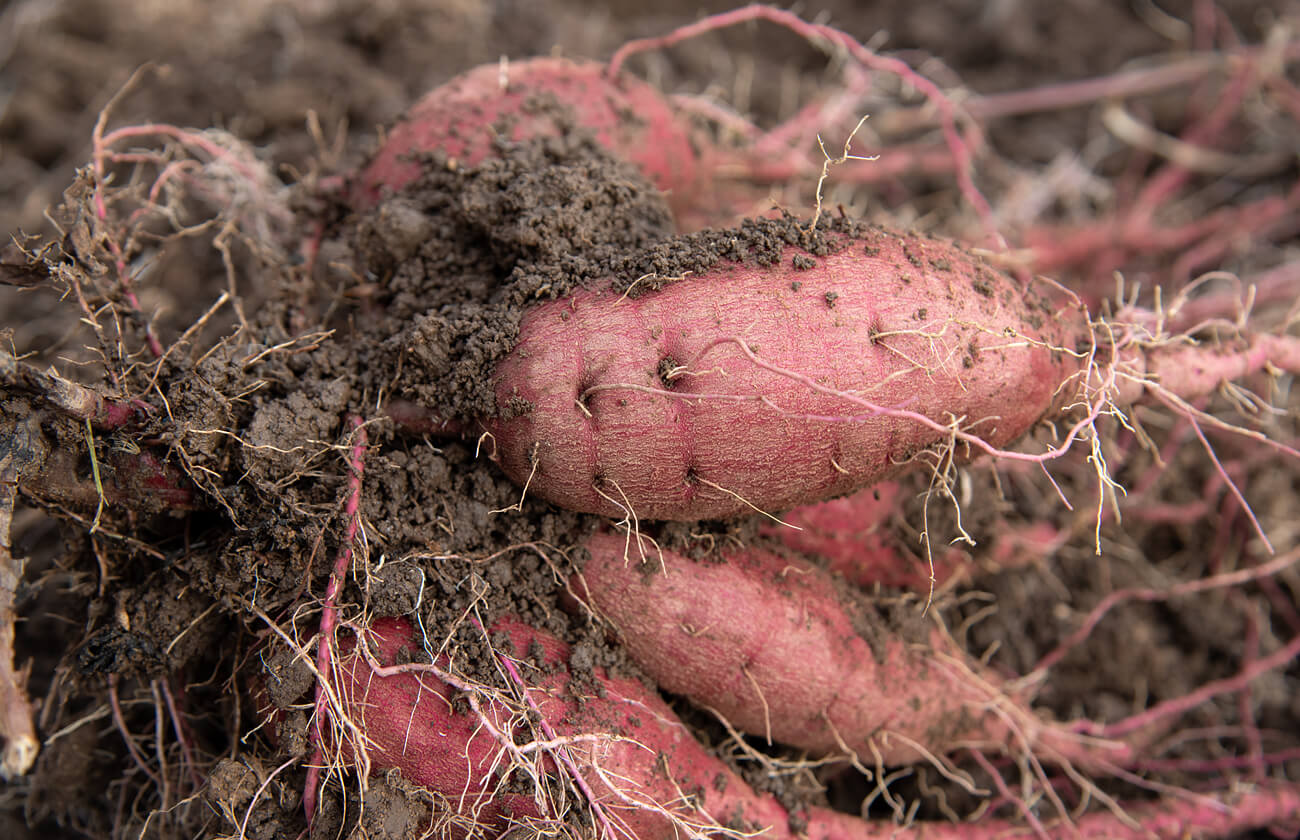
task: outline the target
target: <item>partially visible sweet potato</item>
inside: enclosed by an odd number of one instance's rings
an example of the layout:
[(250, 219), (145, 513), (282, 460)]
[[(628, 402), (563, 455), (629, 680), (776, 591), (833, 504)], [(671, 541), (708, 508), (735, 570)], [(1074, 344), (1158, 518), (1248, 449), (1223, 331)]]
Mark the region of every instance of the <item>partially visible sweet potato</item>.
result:
[[(368, 659), (356, 645), (346, 645), (337, 686), (346, 710), (364, 741), (367, 762), (372, 770), (392, 768), (439, 796), (444, 829), (452, 836), (492, 836), (521, 821), (539, 826), (580, 825), (597, 836), (644, 840), (674, 840), (758, 834), (776, 840), (998, 840), (1033, 836), (1032, 828), (987, 815), (974, 823), (916, 823), (906, 826), (872, 821), (814, 806), (790, 813), (771, 796), (758, 793), (695, 739), (659, 696), (635, 680), (611, 678), (599, 667), (576, 682), (565, 666), (570, 652), (564, 643), (510, 618), (491, 627), (495, 638), (508, 637), (528, 701), (509, 705), (476, 692), (473, 712), (455, 690), (417, 662), (422, 646), (412, 626), (401, 619), (380, 619), (367, 630)], [(1072, 821), (1043, 819), (1050, 836), (1144, 840), (1226, 836), (1254, 826), (1279, 825), (1300, 815), (1300, 797), (1293, 788), (1259, 788), (1228, 798), (1171, 799), (1133, 806), (1123, 818), (1105, 810)], [(512, 752), (536, 773), (511, 771)], [(488, 726), (512, 741), (508, 746), (495, 739)]]
[[(459, 693), (417, 665), (397, 666), (422, 650), (413, 628), (401, 619), (382, 619), (369, 626), (367, 646), (375, 661), (368, 661), (352, 643), (345, 646), (338, 687), (348, 713), (366, 739), (368, 761), (372, 769), (397, 768), (405, 778), (444, 795), (462, 815), (471, 816), (481, 829), (501, 829), (511, 820), (562, 818), (569, 807), (592, 814), (580, 801), (553, 810), (557, 798), (538, 796), (526, 771), (509, 778), (511, 756), (489, 729), (496, 729), (529, 749), (523, 754), (540, 776), (552, 773), (560, 786), (571, 785), (576, 770), (606, 820), (637, 840), (668, 839), (689, 825), (709, 834), (725, 824), (756, 830), (770, 827), (787, 837), (788, 814), (772, 797), (756, 795), (740, 778), (707, 753), (666, 704), (637, 680), (611, 678), (599, 667), (576, 681), (568, 670), (569, 648), (563, 643), (514, 619), (501, 620), (490, 629), (494, 638), (508, 637), (511, 646), (500, 653), (534, 661), (518, 663), (534, 708), (531, 724), (515, 709), (485, 695), (476, 699), (477, 713), (455, 699)], [(570, 740), (545, 750), (528, 746), (553, 736)], [(832, 823), (849, 819), (832, 814)]]
[(573, 582), (574, 592), (598, 615), (612, 623), (630, 656), (665, 689), (718, 712), (739, 729), (822, 755), (848, 751), (892, 765), (918, 762), (965, 747), (1016, 754), (1030, 752), (1045, 760), (1096, 764), (1128, 761), (1131, 750), (1125, 744), (1087, 740), (1031, 711), (1023, 699), (1012, 696), (997, 677), (972, 663), (940, 632), (921, 624), (908, 635), (848, 599), (823, 569), (807, 561), (752, 548), (722, 553), (699, 563), (670, 551), (649, 551), (645, 565), (628, 556), (628, 544), (621, 535), (594, 535), (585, 543), (590, 558)]
[(942, 587), (967, 580), (978, 569), (1004, 569), (1033, 564), (1050, 555), (1064, 541), (1061, 532), (1050, 522), (1014, 524), (1000, 523), (996, 530), (984, 530), (975, 548), (964, 545), (935, 545), (932, 554), (933, 569), (921, 542), (913, 540), (908, 544), (890, 519), (899, 513), (902, 499), (898, 482), (886, 481), (840, 498), (800, 506), (781, 516), (782, 524), (766, 524), (760, 530), (761, 535), (778, 540), (788, 549), (828, 560), (828, 570), (867, 590), (877, 584), (929, 594), (933, 587)]
[(700, 177), (698, 153), (689, 128), (658, 90), (628, 74), (608, 79), (603, 64), (555, 58), (540, 58), (475, 68), (431, 91), (391, 128), (383, 145), (358, 175), (350, 188), (353, 206), (371, 207), (386, 190), (396, 191), (419, 176), (422, 157), (438, 152), (456, 165), (472, 166), (498, 153), (498, 142), (559, 136), (573, 129), (586, 131), (617, 157), (636, 166), (646, 178), (678, 204), (689, 205), (690, 192)]

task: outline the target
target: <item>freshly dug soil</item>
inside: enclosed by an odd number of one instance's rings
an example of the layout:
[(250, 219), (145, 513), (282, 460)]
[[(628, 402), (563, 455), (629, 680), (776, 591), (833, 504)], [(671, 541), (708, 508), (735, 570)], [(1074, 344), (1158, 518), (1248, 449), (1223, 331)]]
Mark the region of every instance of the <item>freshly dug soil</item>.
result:
[[(354, 531), (356, 550), (337, 600), (342, 617), (410, 616), (459, 672), (492, 685), (501, 680), (484, 626), (510, 613), (571, 642), (570, 671), (580, 680), (596, 666), (636, 677), (607, 628), (575, 606), (564, 582), (582, 560), (581, 537), (611, 523), (556, 509), (525, 494), (493, 466), (475, 420), (522, 407), (495, 405), (491, 377), (528, 304), (599, 283), (636, 295), (723, 259), (769, 260), (787, 243), (825, 247), (806, 226), (812, 183), (772, 186), (774, 211), (729, 230), (678, 235), (665, 198), (576, 127), (555, 139), (499, 146), (499, 157), (469, 169), (431, 153), (417, 182), (360, 212), (343, 203), (339, 182), (374, 145), (377, 130), (424, 90), (477, 63), (557, 52), (603, 59), (622, 42), (684, 24), (712, 3), (594, 4), (573, 0), (242, 1), (232, 4), (27, 0), (0, 10), (0, 74), (7, 94), (0, 116), (0, 219), (15, 238), (0, 275), (0, 343), (15, 356), (111, 395), (127, 414), (91, 425), (19, 388), (0, 389), (0, 459), (42, 458), (49, 467), (14, 496), (12, 555), (28, 559), (17, 597), (17, 663), (27, 666), (43, 747), (34, 771), (0, 789), (3, 837), (423, 837), (443, 805), (394, 773), (331, 779), (310, 829), (302, 812), (315, 676), (284, 638), (307, 646), (317, 630), (331, 571)], [(1080, 455), (1051, 477), (1071, 511), (1041, 474), (983, 465), (963, 471), (955, 505), (927, 492), (927, 477), (905, 479), (891, 527), (900, 545), (917, 546), (919, 533), (992, 539), (1000, 528), (1044, 522), (1062, 539), (1028, 567), (986, 573), (931, 605), (973, 654), (1011, 675), (1027, 673), (1104, 597), (1126, 588), (1159, 588), (1259, 562), (1264, 557), (1249, 520), (1185, 425), (1144, 410), (1140, 436), (1120, 430), (1100, 450), (1130, 495), (1096, 532), (1096, 474)], [(920, 66), (937, 79), (987, 93), (1112, 72), (1127, 60), (1168, 50), (1202, 4), (1176, 3), (1140, 15), (1124, 3), (1002, 4), (949, 0), (919, 8), (838, 0), (799, 8)], [(1113, 721), (1232, 674), (1293, 636), (1300, 577), (1279, 578), (1197, 597), (1121, 606), (1053, 670), (1036, 704), (1059, 717)], [(768, 128), (839, 81), (822, 53), (775, 27), (748, 25), (634, 59), (631, 69), (670, 92), (717, 99)], [(1293, 663), (1192, 711), (1178, 728), (1227, 733), (1170, 745), (1152, 783), (1197, 788), (1207, 780), (1190, 762), (1300, 749), (1300, 669)], [(114, 103), (110, 123), (194, 126), (226, 155), (159, 192), (169, 215), (135, 222), (157, 168), (120, 162), (106, 187), (88, 167), (95, 118), (143, 64), (152, 63)], [(817, 769), (753, 737), (747, 747), (787, 761), (782, 772), (744, 758), (712, 715), (673, 699), (684, 719), (753, 783), (793, 808), (815, 803), (889, 819), (893, 800), (845, 764)], [(917, 173), (828, 192), (823, 227), (847, 230), (875, 221), (956, 234), (978, 228), (947, 175)], [(984, 186), (996, 203), (1096, 136), (1096, 115), (1080, 108), (995, 122)], [(1213, 440), (1265, 531), (1290, 551), (1300, 510), (1300, 468), (1248, 439)], [(923, 820), (969, 815), (979, 804), (930, 768), (919, 768), (889, 788)], [(763, 517), (723, 522), (641, 526), (646, 534), (707, 561), (712, 546), (757, 540)], [(916, 622), (925, 598), (845, 587), (845, 593), (901, 627)], [(1252, 44), (1271, 31), (1276, 3), (1233, 3), (1221, 23)], [(1257, 251), (1228, 254), (1216, 267), (1237, 271), (1269, 265), (1296, 242), (1293, 224)], [(1299, 438), (1295, 396), (1282, 392), (1270, 437)], [(136, 301), (113, 282), (121, 270), (113, 242), (126, 231)], [(1154, 99), (1150, 119), (1175, 124), (1185, 106)], [(1143, 788), (1110, 780), (1106, 794), (1140, 799)], [(134, 139), (138, 148), (180, 153), (155, 134)], [(1091, 179), (1121, 179), (1120, 165), (1100, 159)], [(880, 108), (913, 103), (907, 90), (880, 94)], [(1280, 779), (1300, 774), (1295, 760), (1269, 768)], [(1050, 202), (1043, 214), (1064, 218), (1081, 209)], [(1277, 190), (1263, 181), (1234, 183), (1241, 193)]]

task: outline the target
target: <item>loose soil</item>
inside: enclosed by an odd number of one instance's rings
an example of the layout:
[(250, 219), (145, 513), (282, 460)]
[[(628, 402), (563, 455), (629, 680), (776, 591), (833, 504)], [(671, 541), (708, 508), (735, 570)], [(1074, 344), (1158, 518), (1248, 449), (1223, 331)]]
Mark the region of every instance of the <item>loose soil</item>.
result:
[[(526, 305), (599, 283), (636, 295), (724, 259), (770, 260), (787, 243), (826, 248), (806, 223), (814, 182), (774, 185), (765, 215), (730, 230), (679, 234), (664, 196), (575, 127), (552, 140), (500, 145), (499, 157), (471, 169), (429, 154), (420, 180), (365, 210), (346, 206), (338, 182), (374, 148), (376, 132), (424, 90), (478, 63), (552, 53), (603, 59), (627, 39), (665, 32), (720, 4), (684, 2), (590, 4), (579, 0), (242, 2), (230, 4), (28, 0), (1, 10), (0, 220), (26, 252), (6, 250), (0, 293), (0, 341), (27, 362), (146, 405), (126, 421), (93, 429), (16, 389), (0, 390), (0, 454), (46, 458), (47, 474), (25, 482), (13, 515), (13, 555), (28, 558), (18, 597), (17, 662), (26, 665), (44, 747), (32, 774), (0, 789), (4, 837), (419, 838), (438, 820), (441, 804), (394, 773), (332, 779), (310, 829), (302, 813), (314, 675), (273, 627), (303, 646), (316, 634), (330, 571), (356, 522), (359, 546), (338, 599), (343, 617), (409, 616), (462, 675), (499, 682), (485, 626), (513, 614), (572, 643), (569, 669), (580, 682), (597, 666), (639, 677), (608, 630), (565, 592), (584, 535), (611, 523), (556, 509), (525, 494), (492, 465), (475, 420), (528, 407), (495, 404), (493, 364), (512, 347)], [(1096, 476), (1081, 456), (1052, 476), (1071, 511), (1040, 473), (983, 465), (964, 471), (956, 507), (935, 497), (923, 510), (926, 477), (905, 478), (890, 529), (896, 543), (919, 559), (922, 522), (945, 539), (965, 531), (994, 546), (999, 529), (1045, 522), (1064, 538), (1027, 567), (986, 571), (929, 606), (973, 653), (1009, 675), (1028, 673), (1098, 601), (1123, 588), (1160, 588), (1261, 561), (1251, 525), (1185, 427), (1145, 410), (1139, 414), (1150, 448), (1121, 433), (1104, 450), (1117, 482), (1142, 492), (1096, 532)], [(947, 0), (918, 9), (837, 0), (801, 6), (945, 83), (989, 93), (1112, 72), (1128, 60), (1169, 51), (1193, 4), (1173, 3), (1140, 16), (1125, 3), (1010, 4)], [(1300, 577), (1171, 601), (1123, 605), (1054, 669), (1035, 704), (1058, 717), (1111, 721), (1236, 673), (1246, 661), (1290, 639)], [(632, 60), (632, 70), (671, 92), (714, 97), (769, 128), (840, 79), (823, 54), (786, 32), (764, 25), (740, 27)], [(139, 311), (112, 282), (117, 267), (105, 231), (122, 229), (158, 171), (120, 164), (102, 193), (88, 167), (95, 117), (140, 66), (152, 63), (113, 106), (112, 127), (149, 123), (212, 128), (202, 136), (229, 152), (231, 172), (213, 165), (160, 198), (172, 215), (137, 226), (131, 245)], [(948, 175), (929, 173), (830, 188), (822, 227), (846, 232), (875, 221), (958, 236), (979, 229)], [(713, 716), (670, 697), (687, 722), (752, 782), (792, 807), (817, 803), (888, 819), (894, 812), (859, 772), (845, 766), (776, 772), (738, 756)], [(1014, 172), (1044, 174), (1053, 161), (1096, 138), (1097, 114), (1077, 108), (994, 122), (983, 186), (1000, 206), (1010, 206)], [(1256, 727), (1270, 753), (1300, 748), (1300, 667), (1263, 675), (1244, 699), (1231, 695), (1197, 706), (1179, 728)], [(1247, 440), (1214, 440), (1263, 526), (1287, 550), (1300, 514), (1300, 470)], [(648, 534), (707, 563), (715, 546), (759, 541), (764, 518), (644, 527)], [(971, 813), (978, 803), (924, 767), (890, 788), (925, 820)], [(843, 585), (869, 636), (885, 624), (915, 633), (924, 598)], [(1278, 3), (1231, 3), (1229, 23), (1245, 42), (1260, 42), (1276, 20)], [(1213, 266), (1242, 273), (1275, 264), (1296, 245), (1294, 229)], [(1239, 735), (1172, 745), (1162, 758), (1211, 760), (1257, 748)], [(1298, 437), (1294, 395), (1280, 394), (1273, 437)], [(1148, 118), (1177, 127), (1187, 105), (1155, 97)], [(1205, 777), (1179, 768), (1151, 772), (1155, 783), (1196, 787)], [(873, 119), (915, 100), (913, 91), (881, 90)], [(365, 434), (358, 510), (348, 509), (361, 426)], [(1102, 786), (1111, 795), (1140, 799), (1145, 790), (1115, 781)], [(748, 746), (777, 758), (803, 758), (749, 737)], [(1092, 178), (1120, 179), (1115, 162), (1100, 160)], [(1066, 218), (1080, 209), (1048, 201), (1044, 216)], [(96, 221), (102, 194), (119, 229)], [(150, 331), (166, 350), (160, 361), (147, 353)], [(139, 474), (141, 452), (163, 466)], [(1295, 780), (1295, 760), (1271, 771)], [(1135, 259), (1138, 278), (1160, 270)], [(1236, 187), (1266, 194), (1264, 179)]]

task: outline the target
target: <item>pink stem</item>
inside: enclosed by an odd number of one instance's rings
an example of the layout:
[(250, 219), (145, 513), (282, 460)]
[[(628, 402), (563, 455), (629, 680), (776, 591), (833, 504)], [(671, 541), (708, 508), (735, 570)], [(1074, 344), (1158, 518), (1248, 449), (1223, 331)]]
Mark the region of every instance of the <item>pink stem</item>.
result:
[(1166, 718), (1183, 713), (1220, 694), (1241, 690), (1260, 675), (1286, 664), (1300, 655), (1300, 636), (1296, 636), (1286, 645), (1268, 656), (1252, 661), (1236, 676), (1208, 683), (1200, 688), (1181, 697), (1160, 703), (1150, 709), (1113, 724), (1088, 728), (1095, 734), (1105, 737), (1118, 737), (1138, 730)]
[(320, 638), (317, 651), (318, 682), (316, 686), (314, 723), (311, 734), (314, 750), (308, 768), (303, 800), (303, 807), (309, 822), (313, 819), (319, 794), (320, 774), (323, 758), (323, 743), (322, 722), (328, 713), (326, 685), (331, 669), (334, 645), (334, 632), (337, 625), (337, 597), (349, 572), (353, 555), (353, 545), (359, 530), (359, 510), (367, 437), (365, 426), (358, 417), (351, 417), (351, 423), (355, 432), (350, 459), (351, 474), (345, 512), (347, 521), (344, 539), (339, 552), (326, 590), (320, 623)]
[[(671, 46), (704, 33), (755, 20), (765, 20), (785, 27), (813, 43), (828, 42), (844, 49), (858, 62), (867, 68), (896, 76), (919, 90), (934, 107), (939, 116), (940, 126), (956, 163), (956, 175), (962, 194), (976, 211), (990, 236), (1002, 244), (991, 207), (975, 185), (972, 176), (972, 156), (970, 152), (970, 139), (963, 137), (956, 124), (957, 109), (953, 101), (930, 80), (918, 73), (903, 61), (878, 55), (844, 32), (825, 25), (810, 23), (792, 13), (769, 6), (755, 4), (732, 11), (708, 16), (697, 22), (679, 28), (663, 36), (630, 41), (618, 49), (610, 59), (606, 73), (613, 78), (627, 58), (641, 52)], [(973, 125), (969, 130), (973, 136), (979, 133)]]

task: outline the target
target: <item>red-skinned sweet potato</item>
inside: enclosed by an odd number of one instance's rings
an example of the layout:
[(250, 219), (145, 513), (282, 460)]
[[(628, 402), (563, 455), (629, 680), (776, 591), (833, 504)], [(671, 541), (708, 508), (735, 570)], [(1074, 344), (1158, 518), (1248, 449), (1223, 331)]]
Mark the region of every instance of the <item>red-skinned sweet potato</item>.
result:
[(1050, 555), (1065, 540), (1057, 526), (1047, 522), (1016, 525), (1001, 524), (994, 532), (985, 532), (975, 548), (964, 545), (936, 545), (929, 560), (919, 540), (906, 544), (891, 518), (899, 513), (901, 498), (899, 482), (886, 481), (845, 496), (796, 508), (781, 516), (783, 524), (768, 524), (760, 527), (760, 535), (778, 540), (788, 549), (827, 560), (828, 570), (865, 589), (878, 585), (905, 588), (928, 595), (934, 589), (965, 581), (978, 569), (1003, 569), (1032, 564)]
[[(450, 836), (464, 836), (471, 823), (476, 831), (501, 831), (517, 820), (596, 822), (598, 836), (618, 836), (636, 840), (719, 837), (741, 832), (759, 832), (777, 840), (984, 840), (1033, 836), (1033, 829), (987, 815), (974, 823), (917, 823), (907, 826), (873, 822), (822, 808), (807, 808), (793, 815), (769, 795), (759, 794), (701, 745), (658, 696), (633, 679), (613, 679), (597, 667), (581, 690), (564, 668), (569, 653), (566, 645), (511, 618), (498, 622), (491, 631), (508, 636), (516, 656), (539, 655), (545, 671), (518, 665), (532, 707), (531, 732), (517, 712), (484, 694), (476, 695), (477, 711), (457, 710), (450, 701), (456, 691), (418, 663), (399, 665), (423, 648), (411, 625), (401, 619), (380, 619), (367, 629), (368, 660), (354, 643), (345, 644), (337, 685), (345, 710), (366, 742), (366, 762), (372, 770), (391, 768), (443, 798), (441, 818)], [(1126, 820), (1103, 810), (1072, 822), (1045, 820), (1049, 836), (1143, 840), (1223, 836), (1255, 826), (1278, 825), (1300, 814), (1300, 795), (1288, 788), (1262, 788), (1226, 799), (1202, 797), (1145, 803), (1128, 809)], [(537, 797), (531, 779), (524, 777), (522, 787), (502, 776), (511, 756), (485, 725), (513, 738), (537, 771), (562, 775), (570, 786), (562, 806), (555, 797)], [(573, 803), (574, 788), (586, 803)]]
[(648, 551), (645, 564), (622, 536), (593, 535), (585, 544), (590, 557), (573, 583), (574, 592), (597, 615), (612, 623), (630, 656), (664, 689), (715, 710), (739, 729), (822, 755), (849, 750), (868, 762), (877, 756), (888, 765), (920, 762), (963, 746), (985, 751), (1032, 752), (1045, 760), (1115, 764), (1131, 759), (1128, 745), (1090, 741), (1031, 712), (1022, 699), (1008, 695), (997, 677), (969, 663), (944, 634), (919, 622), (909, 642), (903, 633), (850, 604), (825, 571), (808, 561), (751, 548), (695, 562), (671, 551)]
[(933, 468), (950, 454), (959, 459), (1007, 445), (1064, 408), (1135, 400), (1150, 380), (1183, 397), (1211, 392), (1221, 381), (1267, 366), (1300, 371), (1300, 341), (1270, 335), (1222, 347), (1146, 348), (1139, 343), (1106, 344), (1130, 335), (1122, 325), (1097, 332), (1079, 308), (1057, 307), (949, 241), (872, 230), (858, 236), (827, 234), (835, 253), (818, 256), (788, 245), (775, 265), (725, 261), (635, 298), (609, 289), (585, 289), (526, 311), (515, 349), (496, 366), (496, 399), (509, 414), (486, 421), (502, 469), (531, 492), (568, 509), (607, 515), (682, 520), (726, 517), (759, 509), (772, 512), (844, 494), (920, 465)]
[[(829, 559), (828, 569), (860, 587), (869, 588), (876, 584), (930, 591), (931, 566), (914, 552), (903, 550), (889, 519), (898, 509), (900, 490), (897, 482), (886, 481), (843, 497), (801, 506), (782, 515), (782, 524), (767, 524), (759, 531), (763, 536), (777, 539), (790, 550)], [(960, 549), (946, 546), (935, 551), (933, 575), (936, 586), (941, 586), (966, 568), (965, 556)]]
[(697, 148), (688, 127), (659, 90), (627, 74), (608, 79), (603, 64), (555, 58), (535, 59), (478, 67), (429, 92), (390, 130), (384, 143), (351, 185), (351, 200), (356, 207), (373, 206), (385, 189), (397, 191), (420, 175), (420, 156), (438, 152), (462, 166), (473, 166), (496, 154), (501, 133), (511, 142), (560, 135), (570, 126), (590, 131), (598, 143), (637, 168), (674, 203), (686, 207), (700, 176)]
[[(784, 825), (787, 815), (771, 797), (760, 797), (703, 750), (663, 701), (635, 679), (612, 679), (599, 668), (591, 677), (596, 681), (585, 690), (569, 682), (567, 644), (510, 618), (493, 624), (492, 633), (509, 637), (515, 657), (539, 654), (547, 672), (520, 665), (540, 721), (545, 720), (560, 738), (582, 735), (603, 735), (608, 737), (574, 741), (564, 748), (610, 820), (631, 831), (635, 838), (672, 837), (671, 821), (653, 810), (659, 802), (686, 821), (701, 822), (703, 810), (725, 822), (741, 814), (753, 826)], [(369, 743), (368, 758), (373, 769), (395, 767), (408, 779), (443, 794), (484, 827), (501, 826), (506, 819), (551, 818), (532, 793), (497, 787), (509, 758), (484, 722), (524, 743), (546, 739), (540, 728), (530, 736), (511, 708), (483, 697), (477, 712), (452, 710), (453, 689), (416, 667), (411, 672), (385, 676), (348, 643), (340, 667), (340, 689), (347, 711)], [(417, 638), (405, 620), (385, 619), (369, 627), (369, 649), (377, 661), (389, 665), (421, 649)], [(567, 772), (555, 762), (555, 750), (547, 760), (533, 751), (544, 772)], [(698, 809), (679, 802), (684, 791), (699, 791)], [(666, 778), (659, 757), (672, 774)], [(617, 779), (617, 792), (606, 780)]]
[[(940, 440), (945, 434), (904, 417), (880, 415), (842, 395), (945, 422), (956, 417), (996, 447), (1015, 439), (1058, 404), (1057, 388), (1073, 367), (1065, 354), (1045, 348), (1066, 341), (1067, 331), (1011, 280), (947, 242), (876, 231), (859, 240), (840, 238), (838, 253), (816, 258), (791, 245), (775, 266), (727, 263), (633, 299), (607, 290), (585, 290), (527, 311), (515, 350), (497, 366), (497, 402), (529, 408), (488, 424), (502, 469), (532, 491), (563, 507), (587, 512), (659, 519), (717, 518), (759, 509), (774, 511), (843, 494), (897, 473), (914, 454)], [(795, 260), (811, 260), (812, 268), (792, 269)]]

